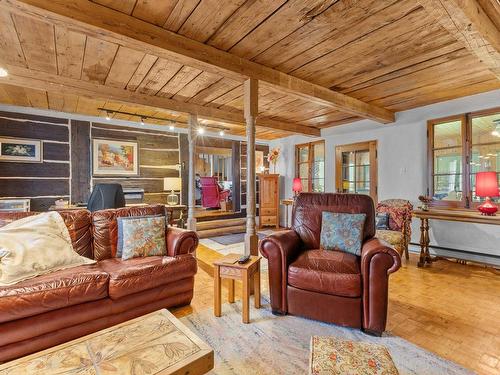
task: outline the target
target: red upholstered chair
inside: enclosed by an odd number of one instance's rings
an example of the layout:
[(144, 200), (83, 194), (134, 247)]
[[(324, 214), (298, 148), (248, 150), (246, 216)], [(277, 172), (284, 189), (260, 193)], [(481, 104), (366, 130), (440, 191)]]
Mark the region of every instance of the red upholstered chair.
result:
[(229, 198), (230, 190), (221, 190), (216, 177), (200, 177), (201, 184), (202, 198), (202, 206), (205, 208), (221, 208), (220, 202), (225, 200)]
[[(259, 249), (263, 256), (268, 259), (271, 306), (274, 314), (290, 314), (361, 329), (370, 334), (381, 335), (386, 328), (389, 274), (400, 269), (401, 261), (399, 253), (375, 237), (375, 210), (373, 201), (369, 196), (356, 194), (336, 194), (302, 193), (296, 199), (293, 209), (291, 230), (277, 232), (260, 241)], [(360, 256), (338, 251), (320, 249), (320, 237), (323, 211), (346, 213), (366, 213), (362, 249)]]

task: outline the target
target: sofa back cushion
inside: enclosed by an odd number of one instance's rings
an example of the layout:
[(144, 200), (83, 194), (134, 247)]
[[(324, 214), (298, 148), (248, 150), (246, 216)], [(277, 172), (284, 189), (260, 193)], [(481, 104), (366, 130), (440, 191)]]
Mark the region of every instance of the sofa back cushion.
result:
[(118, 233), (117, 217), (145, 216), (158, 215), (165, 216), (165, 209), (164, 205), (151, 205), (149, 206), (127, 207), (123, 208), (102, 210), (92, 213), (92, 228), (93, 240), (94, 258), (97, 260), (101, 260), (115, 257), (117, 253)]
[[(89, 211), (85, 209), (75, 210), (58, 211), (62, 217), (69, 232), (72, 241), (73, 249), (79, 254), (93, 260), (91, 227), (91, 216)], [(38, 214), (40, 212), (0, 212), (0, 227), (1, 227), (13, 221), (29, 216)]]
[(322, 214), (324, 211), (341, 213), (351, 213), (356, 214), (363, 213), (367, 216), (363, 230), (363, 242), (375, 235), (375, 213), (374, 204), (372, 198), (366, 195), (356, 194), (316, 193), (301, 193), (297, 198), (293, 208), (292, 219), (292, 227), (301, 239), (305, 249), (316, 249), (320, 247), (320, 239), (322, 223)]

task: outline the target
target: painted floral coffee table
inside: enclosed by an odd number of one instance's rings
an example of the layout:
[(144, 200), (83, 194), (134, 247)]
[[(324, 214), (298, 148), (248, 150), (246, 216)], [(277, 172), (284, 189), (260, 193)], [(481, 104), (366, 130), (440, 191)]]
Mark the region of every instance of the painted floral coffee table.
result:
[(103, 374), (133, 374), (137, 375), (148, 374), (204, 374), (214, 368), (214, 357), (213, 350), (195, 335), (168, 311), (164, 309), (120, 324), (52, 348), (0, 365), (0, 375), (27, 374), (35, 375), (42, 374), (77, 374), (82, 375)]

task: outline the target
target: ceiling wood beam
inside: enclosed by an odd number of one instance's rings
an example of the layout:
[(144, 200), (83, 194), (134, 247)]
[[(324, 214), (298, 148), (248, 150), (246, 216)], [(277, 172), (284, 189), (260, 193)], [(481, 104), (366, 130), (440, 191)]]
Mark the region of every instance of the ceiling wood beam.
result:
[[(215, 108), (202, 106), (197, 104), (143, 94), (90, 82), (32, 70), (14, 65), (10, 65), (2, 62), (2, 66), (6, 67), (9, 73), (7, 77), (0, 78), (0, 83), (64, 94), (69, 94), (82, 96), (92, 99), (97, 99), (111, 100), (127, 104), (133, 104), (184, 113), (195, 114), (204, 119), (222, 121), (243, 126), (245, 122), (243, 111), (235, 112), (226, 111)], [(287, 123), (265, 118), (257, 118), (257, 126), (294, 134), (303, 134), (311, 136), (320, 136), (320, 129), (293, 123)]]
[(384, 123), (395, 122), (395, 114), (387, 109), (370, 104), (349, 96), (292, 76), (279, 71), (225, 52), (125, 14), (86, 0), (50, 0), (0, 0), (0, 6), (9, 11), (38, 18), (64, 27), (155, 55), (200, 69), (225, 76), (242, 82), (248, 78), (256, 79), (278, 91), (285, 92), (296, 97), (313, 101), (350, 114)]
[(458, 40), (464, 44), (465, 48), (478, 57), (481, 62), (500, 80), (500, 31), (495, 25), (482, 8), (477, 0), (418, 0), (427, 12), (433, 18), (447, 30)]

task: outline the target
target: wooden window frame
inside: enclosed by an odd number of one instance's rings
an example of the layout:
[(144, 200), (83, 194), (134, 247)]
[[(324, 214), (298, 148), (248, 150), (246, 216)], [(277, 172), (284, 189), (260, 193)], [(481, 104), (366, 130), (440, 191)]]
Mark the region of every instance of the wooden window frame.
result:
[(378, 153), (377, 149), (378, 145), (377, 139), (368, 141), (350, 144), (336, 146), (335, 153), (335, 186), (337, 192), (342, 192), (342, 153), (347, 152), (363, 151), (368, 150), (370, 154), (370, 194), (376, 205), (378, 201)]
[[(324, 157), (326, 158), (325, 140), (319, 140), (312, 142), (304, 143), (295, 145), (295, 177), (299, 177), (300, 164), (304, 164), (307, 162), (300, 162), (300, 157), (299, 152), (300, 148), (308, 146), (308, 159), (307, 163), (308, 165), (308, 192), (312, 192), (313, 180), (312, 175), (312, 171), (314, 160), (314, 146), (318, 144), (322, 144), (324, 149)], [(324, 182), (323, 187), (325, 192), (325, 178), (323, 178)], [(322, 167), (325, 168), (325, 166)]]
[(491, 115), (500, 112), (500, 107), (497, 107), (489, 109), (459, 114), (436, 119), (428, 120), (427, 125), (428, 151), (428, 181), (427, 196), (434, 196), (434, 125), (451, 121), (461, 120), (462, 124), (462, 185), (463, 189), (461, 201), (445, 201), (433, 200), (430, 205), (435, 207), (455, 209), (476, 209), (481, 203), (472, 201), (471, 170), (470, 163), (472, 155), (472, 119), (478, 117)]

